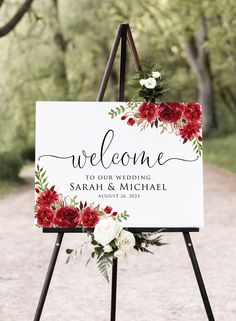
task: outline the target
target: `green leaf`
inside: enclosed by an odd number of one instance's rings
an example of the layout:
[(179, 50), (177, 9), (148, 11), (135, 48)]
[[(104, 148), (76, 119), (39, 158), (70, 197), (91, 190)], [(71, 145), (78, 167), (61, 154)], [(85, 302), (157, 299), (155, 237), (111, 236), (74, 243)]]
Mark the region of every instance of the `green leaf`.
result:
[(106, 253), (107, 254), (103, 254), (99, 259), (98, 257), (97, 263), (97, 267), (99, 271), (107, 281), (109, 284), (109, 280), (108, 269), (112, 263), (112, 259), (108, 256), (110, 255)]
[(46, 172), (46, 169), (41, 175), (41, 179), (45, 176)]

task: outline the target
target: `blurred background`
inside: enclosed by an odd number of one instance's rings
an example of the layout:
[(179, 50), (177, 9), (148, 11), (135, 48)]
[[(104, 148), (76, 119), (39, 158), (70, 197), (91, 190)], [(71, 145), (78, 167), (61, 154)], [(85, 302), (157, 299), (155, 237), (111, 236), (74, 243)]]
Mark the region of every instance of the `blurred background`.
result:
[[(120, 22), (129, 22), (133, 30), (133, 34), (140, 58), (145, 59), (152, 57), (153, 61), (160, 65), (166, 77), (170, 90), (166, 93), (165, 100), (188, 101), (199, 101), (205, 109), (205, 160), (226, 168), (235, 172), (236, 140), (235, 128), (236, 114), (236, 79), (235, 75), (236, 67), (235, 55), (236, 51), (236, 8), (234, 0), (203, 0), (199, 1), (177, 0), (173, 1), (161, 0), (100, 1), (74, 0), (36, 0), (32, 1), (0, 0), (0, 41), (1, 45), (0, 66), (0, 164), (2, 168), (0, 176), (0, 186), (8, 186), (7, 182), (16, 180), (21, 166), (34, 157), (35, 100), (95, 100), (117, 27)], [(117, 100), (118, 68), (114, 68), (106, 95), (106, 100)], [(132, 80), (135, 76), (133, 65), (129, 60), (127, 80)], [(128, 86), (126, 100), (131, 99), (134, 94), (133, 88)], [(19, 18), (14, 15), (23, 8), (24, 12)]]
[[(236, 253), (235, 215), (236, 201), (236, 86), (236, 6), (234, 0), (118, 0), (0, 0), (0, 208), (2, 259), (4, 263), (0, 267), (0, 277), (2, 296), (0, 304), (0, 321), (32, 320), (46, 270), (55, 235), (43, 235), (33, 228), (33, 205), (35, 109), (35, 100), (95, 100), (118, 24), (124, 22), (130, 23), (140, 58), (145, 60), (150, 57), (160, 66), (170, 88), (164, 99), (168, 101), (199, 101), (204, 109), (204, 189), (206, 226), (201, 232), (193, 235), (206, 284), (217, 320), (234, 321), (236, 313), (236, 291), (235, 287)], [(136, 319), (142, 321), (157, 320), (207, 320), (182, 237), (176, 233), (168, 233), (163, 239), (170, 245), (154, 250), (156, 259), (149, 255), (144, 259), (135, 254), (130, 255), (129, 261), (119, 264), (118, 319), (129, 321)], [(110, 291), (92, 263), (89, 267), (73, 265), (65, 267), (65, 247), (77, 247), (80, 237), (66, 236), (52, 288), (55, 294), (50, 293), (42, 320), (71, 320), (80, 317), (89, 321), (96, 319), (89, 309), (95, 311), (99, 320), (108, 320)], [(106, 93), (105, 100), (117, 100), (117, 91), (119, 58), (117, 58)], [(136, 76), (128, 54), (127, 83), (131, 82)], [(131, 100), (134, 94), (133, 88), (127, 85), (126, 100)]]

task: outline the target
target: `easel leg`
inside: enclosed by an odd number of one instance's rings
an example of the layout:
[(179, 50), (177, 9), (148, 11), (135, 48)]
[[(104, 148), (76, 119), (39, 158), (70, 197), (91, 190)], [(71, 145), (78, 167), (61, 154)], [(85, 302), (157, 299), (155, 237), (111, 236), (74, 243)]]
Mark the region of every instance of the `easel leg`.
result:
[(52, 254), (50, 262), (48, 268), (46, 276), (41, 293), (36, 311), (33, 321), (39, 321), (41, 316), (47, 294), (54, 269), (57, 259), (60, 248), (63, 238), (64, 233), (58, 233), (56, 241)]
[(112, 270), (112, 276), (111, 293), (111, 312), (110, 321), (115, 321), (116, 315), (116, 303), (117, 285), (117, 267), (118, 261), (117, 259), (113, 259)]
[(191, 238), (189, 232), (183, 232), (183, 234), (186, 245), (191, 261), (194, 271), (198, 284), (199, 288), (202, 298), (206, 312), (209, 321), (215, 321), (213, 314), (208, 297), (204, 283), (201, 273), (196, 256)]

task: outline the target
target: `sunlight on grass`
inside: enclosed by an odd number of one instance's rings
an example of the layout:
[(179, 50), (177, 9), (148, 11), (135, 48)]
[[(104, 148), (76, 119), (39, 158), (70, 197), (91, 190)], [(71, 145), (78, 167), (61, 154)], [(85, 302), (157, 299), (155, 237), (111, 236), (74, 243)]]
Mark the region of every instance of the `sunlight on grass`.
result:
[(9, 180), (10, 181), (4, 180), (0, 180), (0, 199), (9, 193), (13, 192), (18, 189), (18, 188), (23, 186), (28, 183), (25, 177), (27, 176), (27, 172), (32, 171), (33, 174), (34, 168), (34, 163), (30, 162), (23, 166), (23, 167), (20, 173), (20, 177), (15, 181)]
[(225, 137), (209, 138), (204, 141), (204, 160), (205, 162), (213, 164), (231, 171), (236, 173), (236, 133)]
[(8, 193), (13, 191), (18, 187), (21, 185), (22, 185), (22, 181), (17, 182), (9, 181), (0, 181), (0, 198), (1, 198), (7, 194)]

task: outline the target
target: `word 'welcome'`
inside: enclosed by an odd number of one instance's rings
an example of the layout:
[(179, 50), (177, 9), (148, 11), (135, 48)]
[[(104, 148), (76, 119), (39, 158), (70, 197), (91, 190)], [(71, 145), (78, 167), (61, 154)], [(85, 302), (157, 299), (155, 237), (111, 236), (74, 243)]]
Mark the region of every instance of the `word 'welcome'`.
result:
[(100, 150), (98, 153), (92, 152), (94, 153), (89, 154), (84, 150), (82, 150), (81, 155), (60, 156), (56, 155), (52, 155), (48, 154), (39, 156), (38, 161), (45, 157), (50, 157), (62, 160), (71, 159), (71, 163), (74, 168), (84, 168), (86, 164), (91, 164), (89, 165), (96, 166), (101, 165), (105, 169), (109, 169), (112, 165), (116, 165), (120, 164), (124, 166), (133, 165), (145, 165), (150, 168), (152, 168), (156, 165), (163, 165), (172, 160), (188, 162), (192, 162), (197, 161), (199, 157), (192, 159), (184, 159), (175, 157), (163, 159), (164, 155), (163, 152), (159, 152), (155, 158), (148, 156), (146, 151), (136, 152), (131, 155), (130, 153), (126, 151), (122, 153), (115, 153), (111, 155), (108, 155), (108, 151), (113, 141), (115, 136), (114, 131), (110, 128), (105, 134), (101, 144)]

